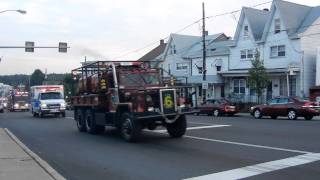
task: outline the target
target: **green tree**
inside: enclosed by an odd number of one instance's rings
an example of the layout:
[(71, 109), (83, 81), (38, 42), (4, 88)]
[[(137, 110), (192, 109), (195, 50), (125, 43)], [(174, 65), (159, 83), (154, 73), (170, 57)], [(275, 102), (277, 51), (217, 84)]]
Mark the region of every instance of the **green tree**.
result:
[(258, 50), (256, 50), (255, 57), (251, 62), (252, 63), (252, 67), (249, 70), (248, 84), (250, 89), (254, 91), (257, 94), (258, 98), (258, 103), (260, 102), (262, 94), (267, 87), (269, 83), (270, 82), (269, 77), (264, 66), (263, 60), (262, 62), (260, 59), (260, 54)]
[(67, 96), (71, 96), (69, 95), (73, 96), (74, 94), (74, 81), (72, 75), (73, 74), (67, 73), (69, 74), (65, 74), (64, 76), (63, 83), (66, 97)]
[(42, 85), (45, 78), (45, 74), (39, 69), (36, 69), (32, 74), (30, 78), (30, 86)]

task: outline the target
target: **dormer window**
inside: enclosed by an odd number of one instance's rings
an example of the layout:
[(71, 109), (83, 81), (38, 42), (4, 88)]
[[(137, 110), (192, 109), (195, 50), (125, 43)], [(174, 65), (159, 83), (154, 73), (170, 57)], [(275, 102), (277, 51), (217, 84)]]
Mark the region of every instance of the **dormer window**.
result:
[(275, 19), (274, 24), (274, 33), (276, 34), (281, 32), (281, 30), (280, 19)]
[(244, 28), (244, 34), (243, 34), (245, 38), (246, 36), (246, 39), (249, 35), (249, 29), (248, 25), (245, 25)]

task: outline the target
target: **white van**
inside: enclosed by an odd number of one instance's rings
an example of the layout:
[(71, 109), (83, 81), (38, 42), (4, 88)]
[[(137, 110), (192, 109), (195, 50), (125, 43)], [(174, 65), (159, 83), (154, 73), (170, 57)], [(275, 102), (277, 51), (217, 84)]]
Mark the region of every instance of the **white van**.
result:
[(58, 116), (58, 115), (62, 115), (62, 117), (65, 117), (66, 104), (64, 98), (64, 90), (63, 85), (43, 85), (41, 86), (35, 86), (31, 87), (31, 93), (30, 91), (31, 101), (31, 113), (32, 113), (34, 117), (43, 117), (48, 114), (52, 114)]

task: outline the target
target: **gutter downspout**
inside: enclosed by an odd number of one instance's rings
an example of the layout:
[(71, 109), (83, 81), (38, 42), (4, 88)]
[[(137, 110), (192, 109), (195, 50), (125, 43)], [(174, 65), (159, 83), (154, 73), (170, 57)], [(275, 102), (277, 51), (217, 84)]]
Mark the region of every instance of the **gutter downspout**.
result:
[(302, 51), (301, 54), (302, 58), (301, 56), (301, 63), (300, 68), (301, 66), (300, 73), (300, 89), (301, 97), (305, 97), (304, 86), (304, 75), (305, 77), (304, 72), (304, 51)]

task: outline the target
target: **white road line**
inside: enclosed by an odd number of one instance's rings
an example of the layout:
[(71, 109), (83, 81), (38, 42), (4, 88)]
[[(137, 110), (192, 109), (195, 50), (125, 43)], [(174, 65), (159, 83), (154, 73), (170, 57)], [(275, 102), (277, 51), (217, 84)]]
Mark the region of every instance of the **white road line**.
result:
[(267, 146), (251, 144), (237, 142), (229, 141), (214, 139), (204, 138), (193, 136), (189, 136), (187, 135), (183, 137), (200, 140), (214, 142), (230, 144), (244, 146), (259, 148), (275, 150), (290, 152), (305, 154), (310, 153), (314, 153), (312, 152), (304, 151), (288, 149), (284, 148), (282, 148)]
[(74, 121), (74, 118), (72, 117), (64, 117), (68, 119), (73, 119)]
[(48, 164), (48, 163), (41, 158), (35, 153), (32, 151), (16, 137), (9, 129), (5, 128), (4, 129), (5, 131), (8, 135), (15, 143), (22, 148), (22, 150), (26, 152), (31, 158), (35, 160), (35, 162), (39, 164), (40, 167), (44, 169), (53, 179), (58, 180), (65, 180), (65, 178)]
[(320, 160), (320, 153), (311, 153), (307, 154), (299, 155), (298, 156), (272, 161), (254, 165), (236, 169), (229, 170), (221, 172), (211, 174), (187, 179), (185, 180), (210, 180), (214, 179), (233, 180), (240, 179), (249, 177), (265, 173), (283, 169), (295, 166), (311, 163)]
[[(191, 127), (187, 128), (187, 130), (191, 130), (204, 129), (212, 128), (225, 127), (232, 126), (230, 125), (212, 125), (210, 126), (205, 126)], [(166, 130), (153, 130), (155, 131), (151, 131), (153, 132), (160, 133), (164, 133), (168, 131)]]
[(211, 123), (212, 124), (208, 123), (202, 123), (196, 122), (188, 121), (188, 124), (192, 124), (201, 125), (215, 125)]

